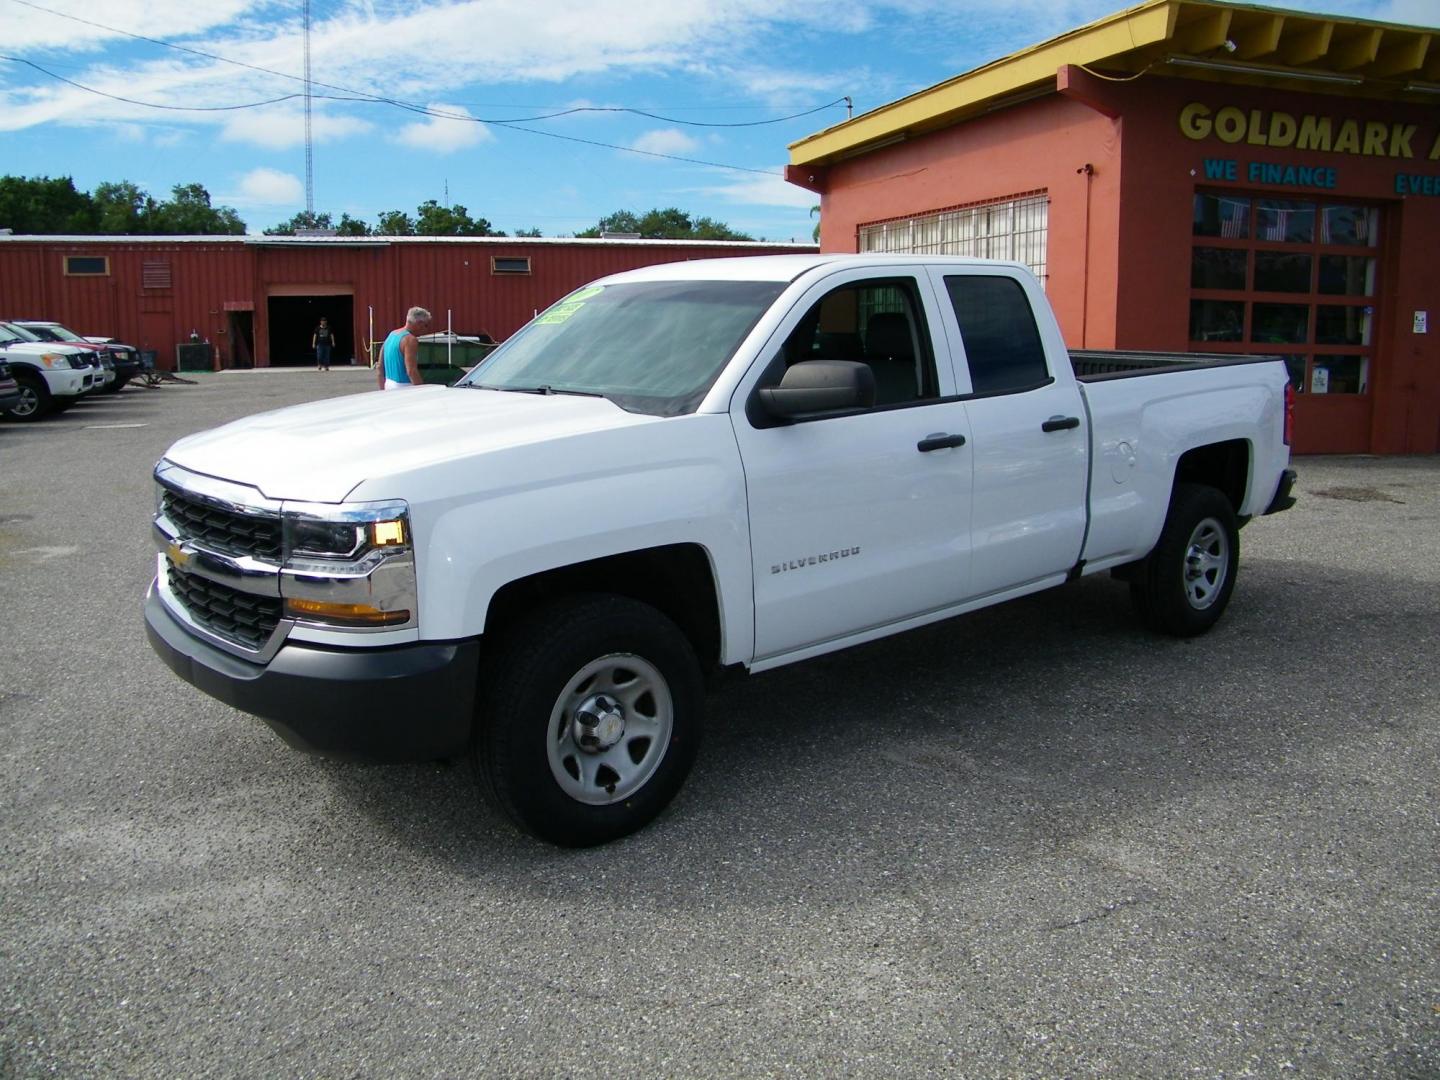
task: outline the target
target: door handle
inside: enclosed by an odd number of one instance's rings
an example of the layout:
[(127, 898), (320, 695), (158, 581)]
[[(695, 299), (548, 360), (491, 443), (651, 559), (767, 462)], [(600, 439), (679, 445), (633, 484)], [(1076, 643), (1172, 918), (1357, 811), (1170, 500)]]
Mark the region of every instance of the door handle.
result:
[(1080, 427), (1080, 419), (1076, 417), (1057, 416), (1053, 416), (1042, 423), (1042, 431), (1047, 433), (1062, 430), (1074, 429)]
[(928, 436), (917, 443), (917, 448), (920, 452), (925, 453), (942, 449), (959, 447), (964, 445), (966, 441), (965, 436), (960, 434), (945, 434), (941, 433)]

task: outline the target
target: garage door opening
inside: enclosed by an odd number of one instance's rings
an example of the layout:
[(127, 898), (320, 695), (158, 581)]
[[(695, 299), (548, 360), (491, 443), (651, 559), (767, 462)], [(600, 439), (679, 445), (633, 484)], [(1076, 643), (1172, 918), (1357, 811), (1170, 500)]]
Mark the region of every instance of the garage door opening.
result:
[(323, 315), (336, 335), (331, 364), (344, 365), (351, 363), (354, 356), (353, 317), (353, 295), (321, 295), (317, 296), (272, 296), (268, 297), (269, 343), (269, 357), (272, 366), (316, 366), (315, 354), (311, 344), (314, 332)]

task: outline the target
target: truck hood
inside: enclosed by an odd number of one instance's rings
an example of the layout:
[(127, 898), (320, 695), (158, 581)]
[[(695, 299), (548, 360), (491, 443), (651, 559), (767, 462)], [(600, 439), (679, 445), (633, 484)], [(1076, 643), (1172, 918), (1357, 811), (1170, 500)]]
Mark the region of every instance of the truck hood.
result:
[(566, 395), (538, 395), (475, 389), (432, 386), (405, 390), (374, 392), (301, 405), (253, 416), (179, 440), (166, 452), (166, 459), (192, 471), (252, 486), (271, 498), (339, 503), (361, 482), (503, 448), (590, 432), (657, 422), (656, 418), (628, 413), (606, 399)]

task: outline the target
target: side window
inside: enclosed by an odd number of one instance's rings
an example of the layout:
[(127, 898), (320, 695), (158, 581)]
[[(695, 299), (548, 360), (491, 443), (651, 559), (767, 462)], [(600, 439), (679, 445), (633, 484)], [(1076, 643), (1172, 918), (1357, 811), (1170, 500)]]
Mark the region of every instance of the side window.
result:
[(867, 363), (874, 373), (877, 407), (929, 400), (938, 395), (934, 361), (929, 335), (913, 280), (885, 279), (847, 284), (827, 294), (806, 313), (782, 347), (785, 366), (808, 360), (846, 360)]
[(1034, 315), (1022, 286), (1012, 278), (993, 276), (945, 276), (946, 286), (958, 323), (975, 393), (1003, 393), (1032, 389), (1051, 380)]

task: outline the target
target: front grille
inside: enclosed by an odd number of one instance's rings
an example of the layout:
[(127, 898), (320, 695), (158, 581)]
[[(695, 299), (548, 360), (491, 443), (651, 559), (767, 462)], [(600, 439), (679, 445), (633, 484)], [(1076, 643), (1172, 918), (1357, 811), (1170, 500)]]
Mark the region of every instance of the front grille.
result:
[(280, 599), (253, 595), (181, 570), (167, 561), (167, 578), (170, 591), (196, 622), (217, 635), (257, 651), (271, 638), (281, 616), (282, 603)]
[(281, 556), (281, 523), (278, 515), (257, 515), (237, 513), (197, 499), (188, 498), (168, 489), (163, 494), (162, 512), (177, 528), (182, 539), (192, 539), (212, 550), (236, 556), (248, 555), (267, 562), (279, 564)]

